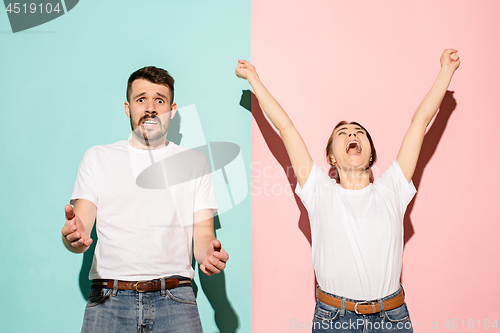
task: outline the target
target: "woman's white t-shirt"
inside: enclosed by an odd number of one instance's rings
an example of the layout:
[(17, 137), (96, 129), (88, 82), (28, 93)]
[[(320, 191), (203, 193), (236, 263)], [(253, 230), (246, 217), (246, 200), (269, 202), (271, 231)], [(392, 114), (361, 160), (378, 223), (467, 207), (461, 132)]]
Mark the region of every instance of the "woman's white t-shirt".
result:
[(413, 182), (408, 183), (396, 159), (382, 175), (366, 187), (359, 190), (346, 190), (314, 163), (310, 175), (302, 189), (298, 183), (295, 191), (307, 209), (310, 221), (312, 238), (312, 260), (319, 286), (326, 292), (356, 300), (372, 300), (384, 297), (398, 290), (402, 264), (403, 240), (403, 220), (406, 208), (416, 192)]

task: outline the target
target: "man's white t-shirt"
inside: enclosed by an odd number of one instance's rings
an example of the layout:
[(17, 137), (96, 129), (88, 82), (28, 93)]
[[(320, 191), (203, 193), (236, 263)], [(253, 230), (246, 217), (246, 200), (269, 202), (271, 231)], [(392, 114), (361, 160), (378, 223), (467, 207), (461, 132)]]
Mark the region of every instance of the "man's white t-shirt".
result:
[(346, 190), (314, 163), (310, 174), (303, 188), (297, 184), (296, 192), (307, 209), (310, 221), (312, 237), (312, 260), (319, 286), (326, 292), (356, 300), (372, 300), (384, 297), (398, 290), (402, 264), (403, 238), (403, 220), (406, 208), (416, 192), (413, 182), (408, 183), (398, 163), (394, 161), (384, 173), (371, 184), (361, 190)]
[(71, 201), (72, 205), (76, 199), (87, 199), (97, 206), (96, 228), (98, 239), (95, 250), (93, 263), (89, 275), (89, 279), (116, 279), (128, 281), (149, 280), (174, 275), (178, 275), (193, 278), (195, 273), (191, 266), (192, 253), (193, 215), (195, 211), (206, 209), (217, 210), (211, 179), (209, 165), (205, 156), (201, 153), (178, 146), (171, 142), (166, 147), (155, 150), (142, 150), (134, 148), (126, 141), (120, 141), (112, 144), (92, 147), (85, 154), (81, 162)]

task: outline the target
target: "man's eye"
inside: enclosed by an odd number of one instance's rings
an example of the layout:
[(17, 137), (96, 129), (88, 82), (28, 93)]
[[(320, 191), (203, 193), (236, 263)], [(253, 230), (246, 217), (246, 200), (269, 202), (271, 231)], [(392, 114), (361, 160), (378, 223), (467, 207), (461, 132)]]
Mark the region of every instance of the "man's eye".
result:
[(144, 100), (144, 98), (140, 98), (136, 101), (139, 102), (143, 102)]
[(162, 99), (158, 99), (157, 101), (158, 103), (163, 104), (164, 102)]
[(362, 134), (366, 134), (362, 131), (358, 131), (357, 133)]
[(338, 135), (345, 134), (345, 132), (341, 131), (343, 132), (339, 132)]

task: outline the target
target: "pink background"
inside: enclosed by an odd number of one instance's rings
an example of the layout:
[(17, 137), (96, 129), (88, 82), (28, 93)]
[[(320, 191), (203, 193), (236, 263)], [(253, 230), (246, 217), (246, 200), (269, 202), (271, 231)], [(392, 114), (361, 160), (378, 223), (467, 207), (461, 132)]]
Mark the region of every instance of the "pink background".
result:
[[(428, 133), (414, 181), (419, 191), (407, 211), (403, 277), (409, 311), (417, 332), (434, 331), (429, 325), (444, 331), (447, 319), (470, 331), (483, 330), (485, 321), (500, 320), (500, 288), (498, 283), (500, 247), (498, 241), (500, 230), (498, 214), (500, 181), (498, 175), (500, 156), (497, 145), (500, 120), (498, 104), (500, 81), (500, 2), (491, 0), (477, 2), (460, 0), (378, 1), (286, 1), (252, 0), (251, 59), (265, 84), (289, 114), (305, 141), (314, 160), (325, 168), (324, 148), (334, 125), (340, 120), (359, 121), (371, 132), (379, 157), (374, 169), (375, 176), (379, 176), (395, 158), (414, 111), (431, 86), (439, 70), (439, 58), (443, 48), (456, 47), (463, 62), (448, 89), (455, 92), (448, 95), (435, 123)], [(253, 112), (261, 127), (253, 122), (253, 176), (252, 180), (253, 278), (252, 332), (280, 332), (295, 331), (312, 320), (315, 301), (314, 294), (315, 279), (311, 264), (308, 222), (305, 211), (296, 201), (282, 167), (288, 164), (281, 142), (262, 120), (257, 105), (253, 105)], [(468, 329), (468, 319), (474, 320), (474, 330)]]

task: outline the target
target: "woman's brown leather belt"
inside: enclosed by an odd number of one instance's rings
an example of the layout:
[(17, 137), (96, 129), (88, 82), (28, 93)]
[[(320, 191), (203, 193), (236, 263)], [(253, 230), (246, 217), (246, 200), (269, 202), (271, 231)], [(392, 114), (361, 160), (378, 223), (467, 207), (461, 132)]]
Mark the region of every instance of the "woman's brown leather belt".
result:
[[(380, 312), (380, 307), (378, 301), (370, 301), (356, 302), (346, 301), (345, 309), (349, 311), (355, 312), (357, 314), (371, 314)], [(338, 308), (342, 308), (342, 299), (337, 298), (326, 294), (317, 287), (317, 299), (322, 302), (328, 305)], [(402, 288), (400, 293), (393, 297), (382, 302), (384, 310), (389, 310), (394, 309), (404, 304), (404, 293)]]
[[(123, 281), (117, 280), (117, 290), (134, 290), (138, 292), (144, 292), (161, 291), (161, 280), (141, 281), (137, 281), (133, 282), (129, 281)], [(181, 285), (191, 285), (191, 279), (187, 278), (170, 278), (165, 280), (165, 289), (172, 289), (177, 287)], [(92, 286), (102, 286), (113, 290), (115, 280), (106, 280), (96, 279), (92, 281)]]

